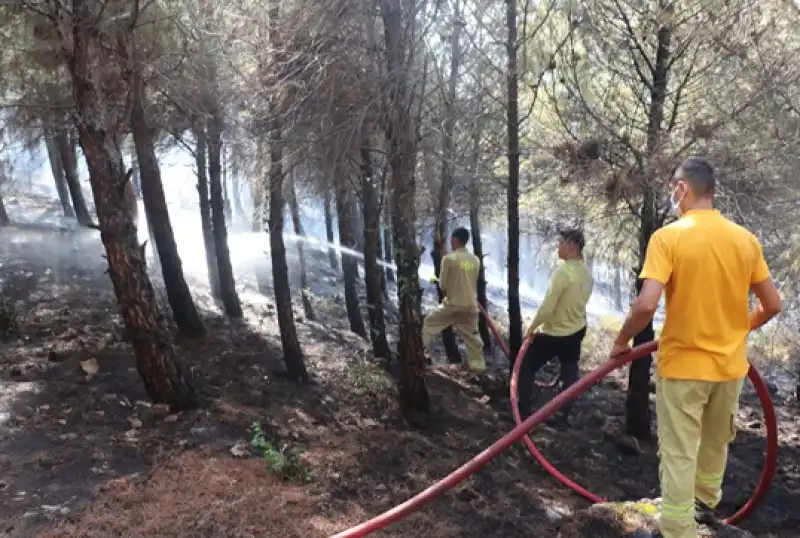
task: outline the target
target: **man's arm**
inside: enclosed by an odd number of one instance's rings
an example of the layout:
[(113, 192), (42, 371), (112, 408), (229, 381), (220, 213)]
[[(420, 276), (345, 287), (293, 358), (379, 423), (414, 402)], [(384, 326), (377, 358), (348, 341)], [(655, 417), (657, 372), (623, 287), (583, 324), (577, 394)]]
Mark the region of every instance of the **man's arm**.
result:
[(657, 309), (664, 285), (653, 279), (647, 279), (643, 284), (641, 291), (632, 303), (624, 323), (615, 341), (615, 346), (619, 346), (626, 345), (635, 336), (645, 329), (653, 317)]
[(762, 248), (756, 239), (755, 241), (755, 262), (751, 277), (751, 289), (758, 299), (758, 303), (755, 308), (750, 314), (750, 331), (755, 330), (763, 326), (782, 310), (782, 299), (770, 275), (768, 267), (764, 258)]
[(530, 334), (543, 324), (550, 319), (561, 296), (568, 282), (567, 275), (562, 266), (556, 270), (551, 279), (544, 300), (540, 305), (534, 318), (527, 332)]

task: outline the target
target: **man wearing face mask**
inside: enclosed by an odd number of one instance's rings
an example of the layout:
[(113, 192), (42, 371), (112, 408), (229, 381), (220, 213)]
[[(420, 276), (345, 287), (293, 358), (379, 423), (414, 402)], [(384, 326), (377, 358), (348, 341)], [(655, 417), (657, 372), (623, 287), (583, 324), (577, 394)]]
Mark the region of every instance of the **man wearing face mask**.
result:
[[(752, 233), (722, 216), (713, 206), (715, 175), (712, 165), (704, 158), (690, 157), (677, 168), (671, 179), (671, 204), (678, 220), (654, 233), (649, 243), (640, 277), (644, 282), (640, 293), (633, 303), (611, 351), (612, 357), (628, 352), (631, 338), (644, 329), (655, 313), (663, 290), (666, 295), (666, 316), (657, 357), (656, 406), (660, 460), (659, 472), (662, 498), (661, 535), (665, 538), (697, 538), (697, 521), (709, 523), (715, 520), (714, 511), (722, 496), (721, 486), (727, 462), (728, 446), (735, 436), (735, 419), (744, 378), (749, 370), (746, 347), (748, 333), (764, 325), (781, 310), (781, 298), (772, 280), (758, 240)], [(749, 293), (751, 289), (760, 301), (754, 310), (749, 310)]]
[[(580, 229), (566, 229), (560, 232), (558, 254), (562, 261), (551, 276), (546, 295), (527, 331), (526, 338), (534, 337), (521, 368), (518, 392), (519, 409), (523, 420), (531, 414), (533, 384), (537, 371), (557, 356), (560, 363), (562, 391), (577, 382), (580, 374), (579, 367), (582, 341), (586, 333), (586, 306), (593, 290), (593, 276), (583, 260), (584, 234)], [(567, 404), (547, 423), (557, 428), (565, 428), (569, 425), (568, 421), (571, 405)]]

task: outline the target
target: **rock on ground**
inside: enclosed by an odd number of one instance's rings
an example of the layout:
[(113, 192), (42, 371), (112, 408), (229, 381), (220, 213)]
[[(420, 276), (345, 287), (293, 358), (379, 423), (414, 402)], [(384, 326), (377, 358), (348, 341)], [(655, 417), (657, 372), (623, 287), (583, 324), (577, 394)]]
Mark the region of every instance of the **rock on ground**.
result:
[[(653, 531), (659, 529), (660, 511), (660, 500), (643, 499), (639, 501), (615, 502), (597, 504), (585, 510), (579, 512), (564, 521), (558, 534), (558, 538), (636, 538), (648, 536), (648, 531)], [(701, 525), (698, 531), (698, 538), (754, 538), (751, 533), (732, 526), (722, 525), (711, 528)]]

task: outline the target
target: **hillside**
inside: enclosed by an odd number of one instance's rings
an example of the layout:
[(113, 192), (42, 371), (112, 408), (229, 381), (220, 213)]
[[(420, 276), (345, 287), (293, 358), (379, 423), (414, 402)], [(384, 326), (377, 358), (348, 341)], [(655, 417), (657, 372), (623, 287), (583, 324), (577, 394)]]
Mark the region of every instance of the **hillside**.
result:
[[(409, 429), (398, 416), (391, 366), (373, 359), (368, 345), (348, 331), (343, 304), (334, 287), (339, 277), (320, 262), (311, 261), (312, 282), (330, 284), (313, 295), (320, 322), (299, 319), (299, 334), (314, 382), (300, 387), (282, 379), (279, 338), (272, 302), (255, 289), (253, 273), (238, 275), (247, 315), (241, 324), (227, 321), (199, 282), (191, 282), (210, 334), (203, 342), (178, 341), (179, 354), (189, 368), (205, 405), (198, 411), (173, 415), (148, 403), (121, 325), (96, 232), (53, 231), (44, 225), (4, 229), (0, 248), (0, 281), (7, 296), (16, 303), (16, 328), (0, 349), (0, 478), (0, 534), (10, 537), (204, 536), (327, 537), (391, 508), (448, 474), (512, 428), (502, 382), (479, 388), (451, 366), (432, 365), (428, 377), (435, 410), (427, 428)], [(589, 504), (553, 481), (519, 444), (451, 492), (376, 537), (556, 536), (564, 521)], [(559, 469), (588, 488), (611, 499), (651, 498), (657, 495), (656, 447), (643, 445), (636, 452), (616, 433), (624, 412), (622, 372), (589, 391), (576, 407), (573, 430), (563, 433), (544, 427), (535, 430), (536, 443)], [(779, 369), (762, 360), (768, 379), (773, 379), (781, 431), (781, 454), (776, 482), (766, 502), (744, 526), (761, 537), (792, 537), (800, 521), (794, 509), (800, 499), (800, 422), (778, 377)], [(724, 509), (731, 511), (746, 499), (758, 477), (763, 456), (764, 434), (755, 397), (748, 391), (739, 417), (740, 433), (733, 446)], [(602, 359), (609, 342), (601, 325), (588, 336), (584, 369)], [(252, 424), (259, 424), (263, 433), (260, 451), (252, 447)], [(602, 536), (599, 527), (582, 536)], [(507, 368), (498, 355), (495, 369)], [(543, 390), (542, 401), (553, 394)]]

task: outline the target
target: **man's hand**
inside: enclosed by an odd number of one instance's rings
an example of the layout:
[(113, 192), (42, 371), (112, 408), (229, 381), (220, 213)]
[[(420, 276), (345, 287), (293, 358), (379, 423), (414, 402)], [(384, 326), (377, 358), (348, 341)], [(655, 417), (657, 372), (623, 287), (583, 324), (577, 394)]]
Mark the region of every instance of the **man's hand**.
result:
[(626, 341), (620, 342), (618, 339), (613, 345), (609, 355), (610, 358), (615, 358), (628, 353), (631, 349), (630, 343)]

